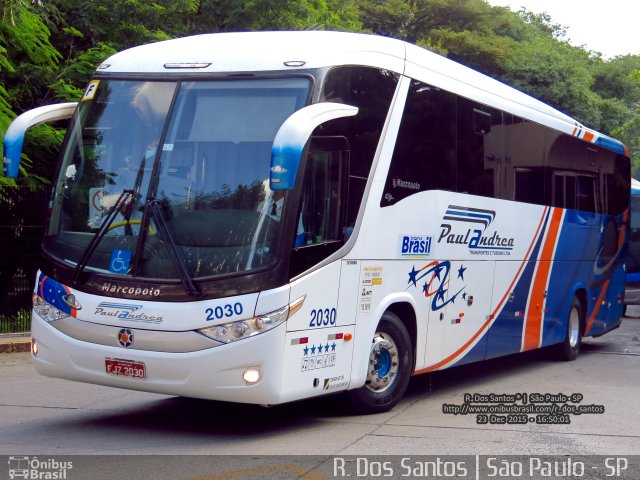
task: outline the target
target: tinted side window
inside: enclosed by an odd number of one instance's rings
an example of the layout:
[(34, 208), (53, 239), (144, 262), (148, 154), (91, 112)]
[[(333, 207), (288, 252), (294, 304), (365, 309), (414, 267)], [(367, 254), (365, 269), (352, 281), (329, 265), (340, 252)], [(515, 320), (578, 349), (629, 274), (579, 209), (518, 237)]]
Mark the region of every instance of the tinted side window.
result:
[(502, 129), (502, 112), (487, 106), (462, 98), (458, 98), (458, 124), (457, 153), (458, 157), (457, 180), (457, 191), (460, 192), (490, 197), (494, 197), (496, 193), (497, 175), (499, 171), (499, 164), (504, 154), (504, 147)]
[(511, 115), (505, 115), (504, 134), (505, 158), (505, 191), (503, 198), (530, 203), (546, 205), (551, 201), (551, 194), (550, 175), (545, 163), (546, 153), (546, 128), (536, 123)]
[(456, 96), (450, 93), (414, 80), (410, 87), (382, 199), (381, 206), (389, 206), (417, 192), (435, 189), (456, 191)]
[(544, 167), (530, 168), (517, 168), (514, 170), (515, 182), (514, 189), (515, 187), (514, 198), (516, 201), (543, 205), (546, 204), (545, 197), (545, 171)]
[(622, 155), (617, 155), (613, 164), (612, 173), (605, 173), (605, 179), (607, 194), (607, 209), (606, 213), (613, 215), (621, 214), (629, 206), (630, 188), (630, 164), (628, 159)]
[(362, 199), (377, 147), (399, 77), (396, 73), (369, 67), (359, 67), (348, 66), (333, 68), (326, 74), (319, 101), (342, 103), (359, 107), (357, 116), (331, 121), (321, 126), (313, 135), (320, 136), (340, 136), (346, 139), (349, 146), (350, 160), (347, 192), (347, 225), (354, 225)]
[(594, 212), (598, 210), (596, 206), (596, 178), (592, 176), (580, 175), (576, 177), (575, 195), (576, 193), (575, 208), (578, 210)]
[(314, 266), (338, 250), (350, 236), (355, 224), (382, 131), (396, 88), (399, 76), (395, 73), (371, 67), (346, 66), (333, 68), (327, 72), (321, 87), (318, 101), (342, 103), (359, 108), (357, 116), (333, 120), (319, 126), (314, 132), (301, 171), (304, 177), (299, 206), (295, 247), (292, 252), (290, 266), (290, 276), (294, 276)]

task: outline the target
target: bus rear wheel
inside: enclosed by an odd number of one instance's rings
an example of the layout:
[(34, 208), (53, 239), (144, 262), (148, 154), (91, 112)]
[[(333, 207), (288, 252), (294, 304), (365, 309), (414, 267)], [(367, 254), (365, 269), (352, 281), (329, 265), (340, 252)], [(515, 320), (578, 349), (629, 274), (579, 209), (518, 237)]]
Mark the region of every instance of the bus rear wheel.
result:
[(567, 327), (564, 341), (557, 346), (557, 352), (559, 359), (566, 361), (571, 361), (576, 359), (580, 351), (582, 339), (582, 335), (585, 323), (585, 312), (584, 307), (578, 298), (574, 297), (572, 300), (567, 321)]
[(403, 396), (407, 388), (411, 373), (413, 353), (412, 344), (408, 333), (402, 321), (393, 312), (385, 312), (382, 317), (373, 337), (369, 354), (367, 376), (364, 386), (357, 389), (348, 391), (347, 395), (352, 406), (357, 413), (365, 414), (385, 412), (394, 407)]

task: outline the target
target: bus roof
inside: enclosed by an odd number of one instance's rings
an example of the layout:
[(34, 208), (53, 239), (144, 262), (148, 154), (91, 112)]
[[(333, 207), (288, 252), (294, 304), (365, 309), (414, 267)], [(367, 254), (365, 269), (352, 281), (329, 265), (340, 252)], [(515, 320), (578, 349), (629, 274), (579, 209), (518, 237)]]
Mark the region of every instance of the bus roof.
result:
[(368, 34), (320, 31), (248, 32), (205, 34), (175, 39), (139, 46), (117, 53), (106, 60), (98, 69), (98, 73), (160, 73), (164, 75), (203, 73), (241, 73), (267, 71), (291, 71), (340, 65), (364, 65), (382, 68), (410, 76), (417, 70), (422, 71), (426, 81), (439, 87), (551, 127), (608, 149), (628, 156), (628, 149), (618, 141), (587, 128), (571, 117), (544, 103), (512, 87), (440, 55), (396, 39)]
[[(110, 65), (107, 71), (146, 73), (153, 72), (170, 73), (173, 69), (176, 73), (233, 72), (245, 72), (289, 70), (304, 68), (314, 68), (344, 64), (359, 64), (376, 66), (402, 72), (405, 56), (405, 42), (373, 35), (338, 32), (313, 31), (280, 32), (248, 32), (205, 34), (175, 39), (139, 46), (117, 53), (104, 62)], [(183, 65), (183, 68), (165, 68), (166, 64)], [(195, 68), (189, 68), (189, 64), (201, 64)], [(290, 61), (292, 66), (286, 66)]]

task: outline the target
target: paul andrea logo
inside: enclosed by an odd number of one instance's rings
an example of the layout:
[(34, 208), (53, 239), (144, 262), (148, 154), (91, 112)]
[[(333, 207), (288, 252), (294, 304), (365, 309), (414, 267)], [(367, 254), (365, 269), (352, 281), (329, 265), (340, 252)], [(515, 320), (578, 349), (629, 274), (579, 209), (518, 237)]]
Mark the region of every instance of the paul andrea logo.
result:
[(107, 302), (102, 302), (95, 308), (94, 315), (104, 317), (115, 317), (122, 320), (146, 323), (160, 323), (164, 320), (162, 316), (147, 315), (146, 313), (140, 311), (143, 307), (142, 305), (130, 304), (122, 304)]
[(489, 227), (495, 219), (496, 211), (450, 205), (443, 216), (443, 221), (437, 243), (455, 244), (468, 246), (470, 253), (476, 255), (509, 255), (514, 247), (514, 238), (505, 236), (496, 230), (488, 232)]

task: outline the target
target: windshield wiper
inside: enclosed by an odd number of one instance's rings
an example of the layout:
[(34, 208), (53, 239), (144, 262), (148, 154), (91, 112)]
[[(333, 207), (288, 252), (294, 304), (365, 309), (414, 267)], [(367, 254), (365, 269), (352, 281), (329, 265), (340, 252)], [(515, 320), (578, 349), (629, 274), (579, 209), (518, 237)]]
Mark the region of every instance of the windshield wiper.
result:
[(134, 190), (123, 190), (109, 213), (104, 219), (99, 228), (92, 238), (75, 267), (71, 280), (74, 285), (77, 285), (80, 274), (82, 273), (98, 245), (109, 229), (109, 228), (117, 216), (122, 210), (134, 197)]
[[(141, 198), (140, 193), (143, 175), (146, 162), (146, 155), (143, 155), (140, 165), (137, 172), (132, 191), (134, 195), (136, 203)], [(125, 227), (125, 235), (133, 236), (133, 231), (130, 219), (133, 209), (129, 209), (128, 211), (123, 214), (126, 221)]]
[(188, 294), (195, 297), (199, 296), (203, 293), (193, 281), (186, 265), (183, 259), (178, 253), (174, 239), (168, 227), (165, 214), (160, 203), (156, 200), (152, 199), (147, 204), (152, 217), (155, 219), (158, 231), (166, 246), (173, 264)]

